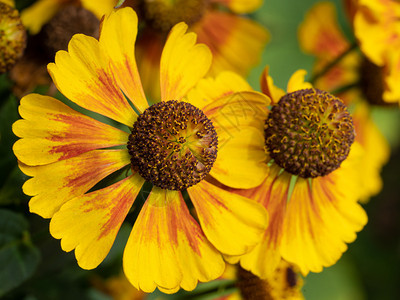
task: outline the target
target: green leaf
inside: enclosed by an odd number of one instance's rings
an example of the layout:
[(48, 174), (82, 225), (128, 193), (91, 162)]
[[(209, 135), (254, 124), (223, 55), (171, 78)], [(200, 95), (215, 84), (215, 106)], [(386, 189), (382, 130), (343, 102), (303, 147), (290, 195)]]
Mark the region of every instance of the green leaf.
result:
[(119, 8), (120, 6), (124, 4), (125, 0), (119, 0), (115, 7), (115, 8)]
[(10, 173), (8, 177), (5, 181), (3, 186), (0, 189), (0, 206), (13, 204), (18, 205), (22, 203), (26, 203), (28, 197), (23, 194), (22, 189), (22, 185), (29, 177), (22, 173), (18, 167), (19, 166), (15, 166), (14, 170)]
[(31, 277), (37, 267), (40, 260), (40, 254), (37, 248), (33, 246), (29, 239), (28, 224), (26, 220), (20, 215), (7, 210), (0, 209), (0, 293), (0, 297), (4, 295), (8, 292), (17, 287), (30, 277)]

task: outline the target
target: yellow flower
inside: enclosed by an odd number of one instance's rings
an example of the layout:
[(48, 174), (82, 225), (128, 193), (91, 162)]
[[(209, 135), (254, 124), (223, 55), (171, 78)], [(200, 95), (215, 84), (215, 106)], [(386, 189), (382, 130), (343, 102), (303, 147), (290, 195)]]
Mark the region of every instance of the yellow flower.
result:
[[(249, 199), (226, 191), (210, 182), (218, 181), (240, 188), (249, 188), (258, 185), (266, 175), (263, 167), (253, 160), (254, 148), (262, 149), (262, 143), (253, 137), (263, 135), (260, 127), (267, 112), (261, 105), (267, 100), (262, 94), (251, 92), (247, 83), (233, 73), (224, 73), (215, 79), (203, 79), (211, 63), (211, 53), (205, 45), (197, 44), (195, 33), (186, 33), (187, 26), (182, 22), (172, 28), (162, 54), (160, 72), (161, 101), (149, 107), (142, 88), (135, 60), (135, 42), (137, 31), (137, 16), (131, 8), (123, 8), (104, 17), (99, 40), (78, 33), (70, 41), (68, 51), (59, 51), (48, 69), (57, 88), (69, 99), (85, 109), (104, 116), (130, 128), (130, 133), (105, 124), (72, 109), (54, 98), (33, 94), (24, 97), (18, 110), (23, 118), (13, 125), (13, 132), (21, 138), (14, 145), (13, 150), (20, 162), (21, 171), (32, 177), (23, 186), (24, 192), (32, 197), (29, 203), (30, 211), (46, 218), (51, 218), (50, 231), (55, 238), (61, 239), (61, 248), (66, 251), (74, 250), (79, 266), (88, 270), (97, 267), (107, 255), (122, 223), (128, 214), (145, 181), (152, 183), (153, 187), (135, 222), (124, 252), (123, 263), (125, 274), (134, 287), (150, 293), (157, 287), (163, 292), (172, 293), (182, 288), (188, 290), (194, 289), (198, 281), (209, 281), (219, 277), (226, 267), (221, 254), (241, 255), (249, 251), (258, 242), (267, 225), (265, 208)], [(130, 175), (120, 181), (101, 189), (91, 189), (103, 178), (129, 165)], [(180, 190), (186, 190), (194, 207), (200, 225), (191, 215)], [(253, 111), (258, 113), (249, 118)]]
[(298, 267), (303, 275), (313, 272), (320, 272), (323, 268), (334, 264), (347, 248), (346, 244), (356, 240), (356, 232), (360, 231), (367, 222), (367, 215), (357, 201), (360, 197), (357, 176), (359, 144), (353, 143), (354, 131), (351, 118), (343, 102), (330, 94), (314, 88), (308, 83), (304, 82), (305, 70), (300, 70), (294, 73), (288, 82), (287, 93), (275, 86), (266, 68), (262, 77), (261, 84), (263, 92), (271, 98), (273, 105), (265, 124), (265, 142), (266, 148), (265, 159), (269, 164), (269, 174), (258, 188), (236, 191), (240, 194), (256, 200), (267, 208), (270, 218), (270, 223), (264, 235), (263, 241), (250, 252), (240, 258), (228, 257), (230, 263), (240, 260), (241, 266), (262, 278), (268, 277), (278, 266), (282, 258)]
[(237, 15), (254, 11), (263, 4), (261, 0), (250, 0), (246, 1), (240, 0), (187, 0), (173, 1), (159, 0), (153, 1), (141, 0), (139, 10), (144, 31), (139, 35), (137, 49), (139, 71), (145, 91), (154, 99), (159, 99), (159, 94), (157, 93), (159, 66), (162, 48), (168, 29), (178, 22), (183, 21), (189, 24), (189, 30), (197, 34), (199, 42), (207, 45), (213, 53), (213, 61), (209, 75), (214, 76), (224, 70), (230, 70), (242, 75), (247, 75), (251, 68), (259, 62), (262, 51), (269, 38), (269, 34), (262, 26), (247, 18)]
[(32, 34), (37, 34), (43, 26), (55, 16), (59, 10), (63, 9), (67, 5), (82, 5), (86, 9), (91, 12), (99, 19), (101, 19), (103, 15), (109, 13), (113, 8), (117, 4), (118, 0), (77, 0), (39, 0), (32, 5), (26, 9), (22, 11), (21, 16), (22, 21), (25, 26), (30, 32)]
[(400, 4), (398, 1), (390, 0), (372, 1), (368, 0), (359, 0), (355, 3), (353, 3), (354, 15), (353, 23), (355, 36), (357, 37), (361, 50), (373, 63), (379, 67), (383, 67), (384, 85), (383, 99), (387, 102), (398, 102), (400, 105), (400, 88), (398, 84), (400, 77), (400, 54), (398, 50), (400, 46), (400, 28), (398, 24), (398, 20), (400, 16)]
[[(339, 93), (339, 97), (349, 106), (354, 108), (353, 118), (356, 131), (356, 140), (363, 148), (363, 154), (362, 163), (359, 168), (360, 172), (359, 176), (362, 186), (360, 190), (363, 194), (360, 198), (365, 201), (380, 192), (382, 185), (380, 174), (381, 168), (388, 160), (390, 151), (388, 143), (371, 118), (371, 107), (360, 99), (366, 98), (373, 103), (377, 103), (382, 96), (382, 78), (379, 78), (379, 71), (374, 68), (372, 63), (362, 58), (359, 52), (353, 52), (347, 54), (334, 66), (327, 72), (316, 80), (314, 86), (323, 90), (332, 91), (339, 90), (343, 87), (350, 86), (355, 83), (361, 83), (349, 89)], [(315, 70), (316, 74), (328, 64), (344, 53), (349, 49), (350, 44), (341, 31), (338, 25), (334, 5), (329, 2), (319, 2), (310, 9), (299, 28), (299, 39), (300, 45), (305, 52), (316, 56)]]

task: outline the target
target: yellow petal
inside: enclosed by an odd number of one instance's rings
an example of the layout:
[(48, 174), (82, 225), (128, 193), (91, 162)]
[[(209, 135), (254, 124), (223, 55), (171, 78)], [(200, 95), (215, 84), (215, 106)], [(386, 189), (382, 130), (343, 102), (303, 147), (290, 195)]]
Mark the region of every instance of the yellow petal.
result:
[(58, 51), (55, 58), (55, 63), (48, 64), (48, 70), (53, 80), (59, 91), (72, 101), (86, 109), (93, 111), (113, 119), (128, 126), (132, 126), (137, 116), (125, 98), (110, 69), (110, 62), (96, 39), (82, 34), (76, 34), (71, 39), (68, 46), (68, 52), (64, 51)]
[(29, 30), (31, 34), (37, 34), (41, 29), (43, 25), (50, 21), (53, 16), (61, 9), (62, 5), (61, 1), (51, 0), (39, 0), (29, 7), (21, 12), (21, 20), (25, 27)]
[(149, 106), (145, 97), (136, 64), (135, 55), (135, 43), (137, 34), (138, 22), (137, 15), (132, 9), (127, 7), (116, 11), (105, 17), (102, 23), (100, 37), (100, 46), (109, 57), (110, 65), (110, 71), (112, 72), (119, 87), (137, 109), (142, 112)]
[(227, 7), (234, 12), (240, 14), (250, 13), (254, 11), (260, 7), (264, 1), (260, 0), (211, 0), (212, 3), (216, 3), (221, 4)]
[(191, 216), (180, 192), (164, 190), (154, 187), (142, 209), (132, 231), (126, 246), (123, 259), (124, 271), (130, 282), (137, 288), (147, 292), (152, 292), (156, 287), (165, 293), (174, 293), (180, 288), (187, 290), (193, 290), (196, 286), (198, 281), (209, 281), (215, 279), (221, 275), (225, 266), (221, 256), (205, 237), (201, 229)]
[(13, 147), (13, 151), (19, 160), (28, 165), (42, 165), (73, 157), (91, 150), (125, 144), (128, 139), (128, 133), (122, 131), (86, 116), (70, 108), (61, 102), (53, 98), (36, 94), (31, 94), (24, 97), (21, 101), (19, 108), (19, 113), (23, 119), (16, 121), (13, 125), (13, 132), (18, 136), (22, 138), (15, 143)]
[[(234, 96), (232, 99), (226, 97), (232, 95), (236, 92), (252, 91), (252, 89), (245, 79), (235, 73), (227, 71), (219, 73), (217, 77), (209, 77), (201, 79), (198, 84), (194, 88), (190, 90), (188, 94), (184, 100), (190, 103), (198, 108), (203, 109), (206, 105), (210, 104), (211, 105), (217, 100), (224, 98), (223, 102), (229, 103), (229, 100), (234, 100)], [(268, 99), (265, 99), (265, 106), (269, 105), (268, 104)], [(223, 107), (222, 102), (219, 106)]]
[(254, 201), (239, 195), (226, 191), (211, 184), (204, 180), (193, 187), (188, 188), (188, 192), (196, 210), (201, 226), (208, 240), (221, 252), (228, 255), (241, 255), (250, 251), (256, 244), (260, 242), (268, 223), (268, 216), (266, 210), (259, 204)]
[(267, 175), (267, 166), (264, 137), (262, 131), (254, 128), (247, 127), (235, 132), (229, 133), (232, 135), (220, 142), (219, 146), (217, 158), (209, 174), (225, 185), (235, 188), (251, 188), (260, 185)]
[(280, 245), (282, 236), (283, 224), (286, 212), (286, 206), (291, 176), (288, 172), (284, 172), (280, 175), (280, 168), (273, 164), (270, 173), (265, 181), (257, 188), (248, 190), (241, 190), (240, 194), (263, 203), (269, 214), (269, 225), (264, 234), (262, 241), (254, 247), (252, 251), (244, 255), (240, 259), (240, 263), (243, 268), (250, 271), (261, 278), (267, 278), (273, 275), (281, 260)]
[(61, 240), (61, 246), (63, 250), (68, 252), (74, 249), (76, 258), (80, 267), (84, 269), (92, 269), (98, 266), (104, 259), (111, 248), (120, 227), (131, 207), (144, 181), (140, 176), (136, 174), (108, 187), (73, 199), (64, 204), (58, 212), (53, 217), (50, 224), (50, 233), (56, 238)]
[(382, 166), (388, 161), (390, 153), (390, 148), (388, 143), (374, 122), (369, 111), (367, 104), (363, 103), (358, 103), (352, 116), (356, 134), (356, 141), (361, 144), (363, 150), (362, 161), (357, 169), (360, 171), (360, 177), (362, 184), (360, 191), (363, 194), (360, 196), (362, 201), (365, 202), (371, 197), (379, 193), (382, 188), (382, 180), (380, 174)]
[(210, 174), (225, 185), (236, 188), (251, 188), (260, 184), (265, 177), (267, 172), (266, 161), (266, 154), (264, 148), (264, 133), (263, 129), (268, 113), (267, 105), (269, 104), (269, 100), (265, 95), (254, 92), (241, 92), (229, 95), (214, 101), (203, 107), (204, 113), (210, 118), (217, 132), (218, 138), (218, 155)]
[(214, 76), (220, 72), (226, 70), (233, 71), (243, 76), (247, 76), (251, 68), (258, 64), (261, 58), (262, 51), (269, 39), (269, 34), (265, 28), (252, 20), (229, 13), (215, 10), (210, 10), (190, 30), (198, 34), (198, 41), (207, 45), (211, 50), (213, 57), (213, 61), (210, 74)]
[(204, 77), (210, 68), (212, 57), (211, 53), (207, 46), (200, 44), (196, 44), (197, 37), (195, 33), (186, 33), (187, 25), (183, 22), (176, 25), (172, 28), (162, 53), (160, 68), (161, 101), (176, 100), (181, 100), (191, 88), (195, 86), (200, 79)]
[(264, 94), (268, 96), (271, 100), (272, 104), (274, 104), (278, 103), (281, 98), (282, 97), (286, 94), (283, 90), (279, 88), (274, 85), (273, 80), (271, 76), (269, 76), (269, 66), (266, 66), (263, 71), (260, 81), (261, 89)]
[(103, 16), (104, 15), (110, 13), (113, 9), (116, 4), (117, 4), (118, 0), (99, 0), (95, 1), (89, 0), (80, 0), (82, 6), (86, 9), (90, 11), (100, 20)]
[[(346, 244), (355, 240), (357, 232), (361, 230), (367, 221), (366, 213), (351, 195), (340, 184), (340, 180), (352, 181), (353, 177), (347, 177), (337, 170), (326, 176), (313, 179), (310, 185), (308, 180), (298, 178), (287, 207), (287, 213), (284, 223), (281, 250), (283, 258), (297, 265), (305, 276), (310, 272), (321, 272), (322, 268), (333, 265), (347, 248)], [(338, 175), (346, 177), (338, 180)]]
[(339, 28), (334, 4), (326, 1), (327, 2), (317, 2), (307, 13), (304, 20), (299, 27), (298, 34), (300, 45), (304, 52), (323, 58), (324, 60), (331, 61), (344, 52), (349, 47), (349, 43)]
[(312, 85), (309, 83), (304, 81), (305, 77), (307, 73), (305, 70), (297, 70), (291, 77), (289, 80), (287, 87), (287, 92), (290, 93), (299, 90), (304, 89), (308, 89), (312, 88)]
[(87, 152), (73, 158), (46, 165), (32, 167), (20, 164), (20, 168), (26, 175), (34, 177), (25, 182), (23, 189), (24, 193), (28, 195), (33, 196), (29, 203), (30, 211), (39, 215), (45, 218), (50, 218), (66, 202), (75, 197), (83, 195), (86, 192), (102, 179), (130, 163), (130, 156), (126, 150), (98, 150)]

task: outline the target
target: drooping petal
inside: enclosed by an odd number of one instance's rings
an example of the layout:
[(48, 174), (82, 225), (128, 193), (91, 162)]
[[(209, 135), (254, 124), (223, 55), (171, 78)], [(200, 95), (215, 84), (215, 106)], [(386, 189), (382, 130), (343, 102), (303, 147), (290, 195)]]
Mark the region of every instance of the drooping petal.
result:
[(266, 66), (264, 69), (260, 79), (261, 91), (271, 99), (271, 104), (275, 104), (278, 103), (281, 98), (282, 97), (286, 94), (285, 91), (279, 88), (274, 85), (273, 80), (271, 76), (269, 76), (269, 66)]
[[(333, 265), (347, 248), (346, 244), (355, 240), (357, 232), (361, 230), (368, 220), (366, 214), (361, 206), (357, 203), (358, 195), (352, 188), (358, 187), (353, 173), (346, 170), (346, 165), (325, 176), (312, 179), (311, 183), (306, 179), (298, 178), (287, 207), (287, 212), (284, 222), (281, 246), (282, 257), (288, 261), (297, 264), (304, 276), (310, 272), (320, 272), (323, 267)], [(347, 160), (351, 159), (350, 154)]]
[(117, 4), (118, 0), (99, 0), (95, 1), (89, 0), (80, 0), (81, 3), (84, 8), (90, 11), (99, 19), (100, 19), (106, 14), (110, 13), (113, 9), (116, 4)]
[(181, 100), (191, 88), (195, 86), (200, 79), (204, 77), (210, 68), (212, 57), (211, 53), (207, 46), (200, 44), (196, 44), (197, 37), (195, 33), (186, 33), (188, 26), (182, 22), (173, 27), (168, 37), (162, 53), (160, 68), (161, 101), (176, 100)]
[(71, 39), (68, 46), (68, 51), (58, 51), (55, 58), (55, 63), (48, 64), (48, 70), (58, 90), (71, 100), (82, 107), (113, 119), (128, 126), (132, 126), (137, 116), (123, 94), (114, 77), (110, 70), (110, 60), (105, 54), (98, 41), (92, 37), (81, 34), (76, 34)]
[(380, 174), (382, 166), (388, 161), (390, 153), (390, 148), (388, 142), (379, 130), (372, 118), (367, 104), (363, 103), (358, 103), (352, 116), (356, 134), (356, 140), (364, 148), (362, 162), (357, 170), (361, 171), (359, 176), (362, 183), (362, 188), (360, 188), (361, 196), (361, 201), (365, 202), (372, 196), (376, 195), (382, 189), (382, 180)]
[(61, 102), (53, 98), (36, 94), (30, 94), (23, 98), (19, 107), (19, 113), (23, 119), (16, 121), (13, 125), (13, 132), (18, 136), (22, 138), (13, 145), (13, 150), (18, 159), (25, 164), (33, 166), (46, 164), (74, 157), (91, 150), (125, 144), (128, 139), (128, 133), (122, 131), (86, 116), (70, 108)]
[(144, 182), (142, 177), (136, 174), (103, 189), (92, 192), (75, 198), (65, 203), (53, 217), (50, 224), (50, 232), (56, 238), (61, 240), (61, 246), (63, 250), (68, 252), (74, 249), (76, 258), (80, 267), (84, 269), (92, 269), (98, 266), (104, 259), (110, 250), (120, 227), (131, 207)]
[(135, 43), (137, 34), (138, 22), (136, 13), (130, 8), (125, 8), (113, 12), (104, 18), (102, 23), (99, 43), (101, 47), (109, 57), (110, 69), (114, 76), (119, 87), (137, 109), (142, 112), (149, 106), (144, 94), (135, 59)]
[(254, 92), (239, 92), (221, 98), (210, 103), (203, 108), (204, 113), (210, 118), (217, 132), (218, 138), (218, 155), (210, 174), (222, 183), (228, 186), (236, 188), (251, 188), (260, 184), (265, 177), (267, 172), (266, 161), (266, 154), (264, 148), (264, 134), (263, 129), (268, 113), (267, 105), (269, 104), (269, 99), (265, 95)]
[(152, 292), (156, 287), (166, 293), (175, 293), (180, 287), (186, 290), (193, 290), (196, 286), (198, 281), (210, 281), (220, 276), (224, 270), (225, 264), (217, 250), (209, 243), (201, 229), (190, 214), (181, 194), (177, 191), (164, 190), (154, 187), (142, 209), (132, 231), (126, 246), (123, 259), (124, 271), (130, 282), (137, 288), (147, 292)]
[(240, 263), (243, 268), (250, 271), (261, 278), (268, 278), (273, 275), (281, 260), (280, 245), (282, 234), (284, 220), (286, 212), (286, 206), (291, 178), (290, 174), (286, 172), (280, 173), (280, 168), (276, 165), (272, 165), (268, 176), (260, 186), (254, 189), (244, 190), (239, 190), (239, 194), (258, 201), (265, 206), (269, 214), (269, 224), (260, 243), (255, 246), (250, 252), (240, 257)]
[(268, 224), (268, 216), (266, 211), (263, 206), (254, 201), (239, 195), (224, 190), (203, 180), (198, 184), (187, 189), (187, 190), (196, 210), (201, 226), (208, 240), (221, 252), (228, 255), (241, 255), (250, 251), (257, 243), (261, 241), (262, 236)]
[(61, 1), (49, 0), (41, 0), (37, 1), (29, 7), (25, 9), (21, 13), (21, 20), (25, 27), (29, 30), (31, 34), (36, 34), (39, 32), (43, 25), (47, 23), (58, 11), (62, 6)]
[(227, 7), (234, 12), (240, 14), (250, 13), (254, 11), (259, 8), (262, 4), (263, 0), (212, 0), (209, 2), (221, 4)]
[(25, 182), (23, 189), (24, 193), (28, 195), (33, 196), (29, 203), (30, 211), (39, 215), (45, 218), (50, 218), (64, 203), (77, 196), (81, 196), (101, 180), (110, 174), (122, 168), (130, 163), (130, 156), (126, 150), (98, 150), (87, 152), (73, 158), (41, 166), (33, 166), (35, 167), (19, 164), (21, 169), (26, 175), (34, 177)]
[[(217, 77), (208, 77), (201, 79), (195, 87), (189, 91), (188, 95), (183, 99), (190, 103), (198, 108), (202, 109), (209, 104), (211, 104), (218, 100), (225, 98), (224, 103), (229, 103), (230, 100), (234, 100), (234, 96), (232, 99), (227, 98), (227, 96), (232, 95), (237, 92), (252, 91), (251, 87), (244, 78), (240, 76), (235, 73), (227, 71), (222, 71), (224, 72), (219, 73)], [(265, 106), (268, 106), (268, 101), (269, 100), (265, 99)], [(221, 108), (222, 107), (222, 103), (220, 103)]]
[(304, 89), (308, 89), (312, 88), (312, 86), (309, 82), (305, 82), (305, 77), (307, 73), (305, 70), (297, 70), (291, 77), (288, 82), (287, 88), (287, 92), (290, 93), (299, 90)]
[(227, 132), (231, 134), (230, 138), (223, 141), (219, 146), (217, 158), (209, 174), (225, 185), (235, 188), (252, 188), (259, 185), (267, 175), (267, 165), (264, 140), (264, 134), (257, 129), (248, 127), (235, 132)]
[(214, 10), (210, 10), (191, 29), (198, 35), (198, 41), (207, 45), (211, 50), (213, 57), (213, 63), (209, 74), (215, 76), (221, 71), (228, 70), (236, 72), (243, 76), (247, 75), (251, 68), (255, 66), (260, 61), (262, 52), (269, 38), (267, 30), (257, 23), (249, 19), (244, 18), (225, 12)]

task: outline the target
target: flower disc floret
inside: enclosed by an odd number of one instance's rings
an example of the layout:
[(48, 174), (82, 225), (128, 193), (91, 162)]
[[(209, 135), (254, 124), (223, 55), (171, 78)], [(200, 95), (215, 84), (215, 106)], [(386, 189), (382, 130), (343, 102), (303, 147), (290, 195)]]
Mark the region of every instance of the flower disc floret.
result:
[(132, 132), (129, 137), (128, 150), (131, 156), (131, 163), (134, 170), (138, 170), (139, 174), (148, 181), (161, 188), (171, 190), (182, 190), (194, 185), (203, 180), (210, 171), (217, 156), (218, 141), (216, 132), (212, 123), (201, 110), (188, 103), (173, 100), (155, 104), (146, 109), (133, 125)]
[(343, 102), (338, 98), (326, 92), (316, 89), (305, 89), (289, 93), (282, 97), (278, 103), (272, 109), (266, 122), (265, 133), (265, 139), (266, 147), (272, 159), (289, 173), (305, 178), (324, 176), (330, 173), (339, 167), (341, 163), (348, 155), (355, 136), (352, 119)]
[(172, 26), (182, 21), (190, 25), (201, 19), (208, 5), (208, 0), (179, 0), (175, 1), (155, 0), (145, 0), (142, 6), (143, 14), (146, 20), (154, 29), (166, 32), (170, 30)]

